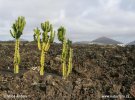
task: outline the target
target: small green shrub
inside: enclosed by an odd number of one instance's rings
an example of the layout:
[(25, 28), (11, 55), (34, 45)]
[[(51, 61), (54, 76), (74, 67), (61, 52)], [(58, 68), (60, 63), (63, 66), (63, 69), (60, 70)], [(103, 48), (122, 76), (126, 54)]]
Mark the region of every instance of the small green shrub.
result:
[(47, 22), (41, 23), (41, 27), (42, 31), (41, 33), (40, 30), (38, 28), (34, 29), (34, 40), (36, 40), (38, 45), (38, 49), (41, 51), (40, 66), (40, 75), (44, 75), (44, 70), (45, 56), (47, 53), (50, 47), (51, 43), (53, 43), (55, 35), (55, 30), (54, 32), (52, 25), (48, 22), (50, 21), (45, 21)]
[(63, 45), (62, 48), (61, 63), (62, 61), (62, 74), (64, 79), (69, 76), (69, 75), (72, 71), (72, 65), (73, 51), (72, 46), (71, 48), (72, 41), (68, 40), (70, 39), (67, 40), (65, 34), (66, 36), (66, 31), (64, 27), (60, 27), (58, 30), (58, 34), (56, 35), (58, 35), (58, 39), (62, 44)]
[(26, 23), (25, 18), (21, 16), (22, 17), (18, 17), (18, 18), (15, 22), (14, 24), (13, 22), (12, 29), (13, 30), (10, 30), (11, 35), (14, 39), (15, 37), (16, 42), (15, 43), (15, 47), (14, 60), (14, 73), (19, 73), (19, 69), (20, 59), (19, 47), (20, 41), (19, 40), (21, 36), (23, 33), (24, 28)]

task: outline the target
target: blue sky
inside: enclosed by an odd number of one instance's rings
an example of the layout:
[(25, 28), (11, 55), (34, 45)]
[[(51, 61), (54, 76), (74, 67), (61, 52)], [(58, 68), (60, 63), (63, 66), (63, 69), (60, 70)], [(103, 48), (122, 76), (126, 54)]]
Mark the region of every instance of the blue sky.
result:
[(125, 43), (135, 40), (135, 0), (0, 0), (0, 40), (11, 40), (12, 38), (10, 35), (9, 30), (11, 29), (12, 23), (16, 20), (18, 16), (24, 16), (26, 19), (27, 23), (22, 36), (22, 38), (30, 40), (34, 39), (33, 38), (33, 29), (36, 27), (40, 27), (40, 23), (45, 21), (48, 20), (52, 23), (55, 28), (56, 31), (58, 27), (62, 25), (66, 27), (67, 31), (67, 37), (73, 40), (74, 41), (90, 41), (99, 37), (104, 36), (112, 38)]

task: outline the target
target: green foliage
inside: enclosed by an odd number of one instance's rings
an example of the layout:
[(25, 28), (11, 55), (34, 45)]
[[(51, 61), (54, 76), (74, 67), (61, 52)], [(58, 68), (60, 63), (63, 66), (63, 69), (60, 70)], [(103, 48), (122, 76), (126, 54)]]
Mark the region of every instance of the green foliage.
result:
[(38, 42), (38, 49), (41, 50), (40, 37), (41, 34), (39, 29), (37, 28), (35, 30), (34, 28), (34, 33), (33, 37), (34, 35), (34, 40)]
[(19, 46), (20, 42), (19, 39), (23, 33), (23, 30), (25, 26), (26, 22), (25, 23), (25, 18), (21, 16), (22, 17), (18, 17), (18, 20), (15, 21), (15, 23), (13, 23), (12, 30), (10, 30), (11, 36), (16, 39), (15, 47), (14, 60), (14, 73), (19, 73), (19, 69), (20, 59)]
[[(72, 43), (73, 42), (68, 39), (68, 41), (65, 36), (65, 33), (66, 31), (64, 27), (60, 27), (58, 30), (58, 35), (57, 33), (59, 41), (62, 42), (63, 47), (62, 48), (61, 63), (62, 61), (62, 71), (63, 77), (64, 79), (69, 76), (69, 75), (72, 71), (72, 64), (73, 50), (71, 47)], [(67, 63), (68, 61), (68, 65)]]
[(65, 38), (65, 34), (66, 32), (65, 28), (61, 26), (58, 30), (58, 34), (57, 34), (58, 36), (58, 40), (62, 42), (63, 42)]
[(40, 75), (44, 75), (44, 67), (45, 59), (45, 55), (48, 51), (50, 47), (51, 43), (53, 43), (55, 35), (55, 30), (54, 32), (52, 25), (48, 22), (50, 21), (45, 21), (47, 22), (41, 23), (41, 27), (42, 31), (41, 33), (40, 30), (38, 28), (34, 29), (34, 40), (37, 40), (38, 43), (38, 47), (40, 51), (41, 49), (41, 54), (40, 63), (41, 67), (40, 65)]
[(52, 29), (52, 25), (48, 22), (50, 21), (45, 21), (47, 22), (41, 23), (41, 27), (44, 32), (50, 32)]
[(34, 33), (33, 37), (34, 35), (34, 40), (36, 41), (41, 38), (40, 37), (41, 34), (39, 29), (38, 26), (35, 30), (34, 28)]
[(19, 39), (22, 34), (24, 28), (26, 23), (25, 20), (25, 18), (21, 16), (22, 17), (18, 17), (18, 20), (15, 21), (15, 23), (13, 23), (12, 28), (12, 30), (10, 30), (11, 36), (16, 39)]

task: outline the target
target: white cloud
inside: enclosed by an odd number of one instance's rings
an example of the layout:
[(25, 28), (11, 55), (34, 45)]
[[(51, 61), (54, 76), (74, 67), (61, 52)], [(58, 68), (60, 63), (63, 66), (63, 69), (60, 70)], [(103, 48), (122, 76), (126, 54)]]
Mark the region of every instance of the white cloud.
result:
[(33, 35), (33, 29), (36, 27), (40, 27), (40, 23), (46, 20), (50, 20), (53, 24), (56, 30), (61, 24), (67, 28), (67, 36), (74, 40), (74, 41), (79, 40), (90, 40), (95, 37), (95, 38), (101, 36), (107, 36), (115, 38), (122, 37), (119, 39), (125, 39), (129, 38), (128, 40), (131, 38), (135, 37), (135, 28), (134, 30), (135, 24), (135, 9), (134, 4), (135, 4), (134, 0), (56, 0), (11, 0), (0, 0), (0, 15), (1, 13), (0, 19), (0, 39), (4, 39), (2, 38), (4, 35), (7, 40), (10, 36), (9, 31), (14, 20), (20, 15), (25, 16), (27, 23), (24, 32), (24, 37), (29, 37)]

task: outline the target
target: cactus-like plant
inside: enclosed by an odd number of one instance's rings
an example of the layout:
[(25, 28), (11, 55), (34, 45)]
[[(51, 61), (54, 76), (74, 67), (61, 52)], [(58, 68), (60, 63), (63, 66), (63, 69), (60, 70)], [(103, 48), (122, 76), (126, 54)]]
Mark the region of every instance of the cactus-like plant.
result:
[(69, 75), (72, 71), (72, 63), (73, 53), (73, 49), (71, 47), (72, 42), (69, 40), (67, 40), (65, 34), (66, 36), (66, 31), (64, 27), (60, 27), (58, 30), (58, 34), (56, 35), (58, 35), (58, 39), (62, 44), (63, 45), (62, 48), (61, 63), (62, 61), (62, 74), (64, 79), (69, 76)]
[(41, 50), (40, 66), (40, 75), (44, 75), (44, 70), (45, 56), (48, 51), (50, 47), (51, 43), (53, 43), (55, 35), (55, 30), (54, 32), (52, 25), (48, 22), (50, 21), (45, 21), (47, 22), (41, 23), (41, 27), (42, 31), (41, 33), (40, 30), (38, 28), (34, 29), (34, 39), (37, 41), (38, 45), (38, 49)]
[(24, 28), (26, 23), (25, 18), (21, 16), (22, 17), (18, 17), (18, 18), (15, 22), (14, 24), (13, 22), (12, 29), (13, 30), (10, 30), (11, 35), (14, 39), (15, 37), (16, 42), (15, 43), (15, 47), (14, 60), (14, 73), (19, 73), (19, 68), (20, 58), (19, 47), (20, 41), (19, 40), (21, 36), (23, 33)]

